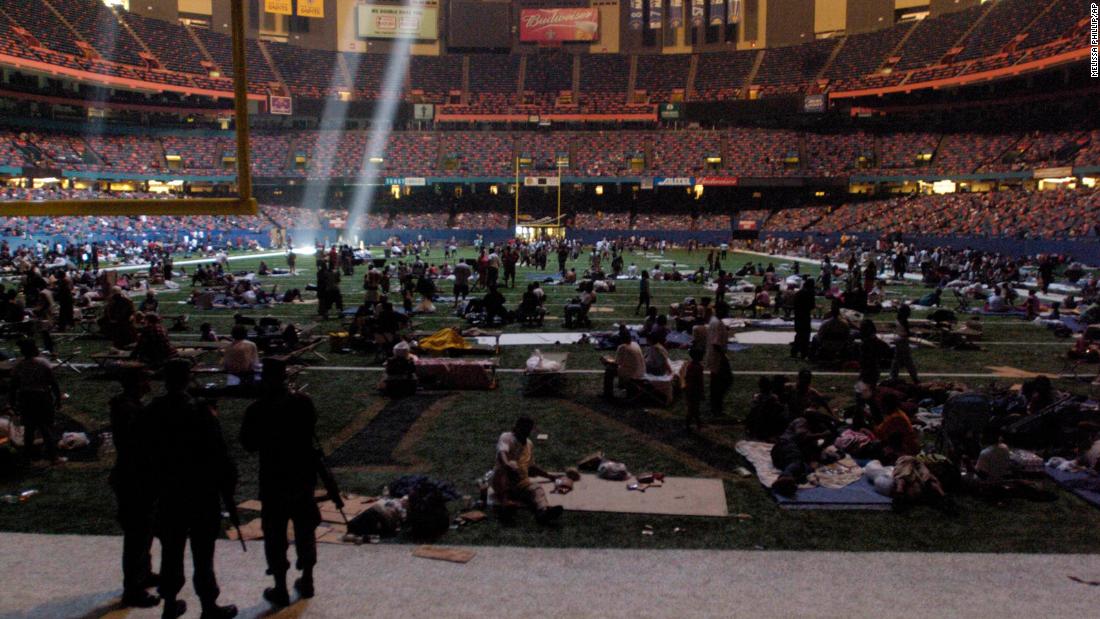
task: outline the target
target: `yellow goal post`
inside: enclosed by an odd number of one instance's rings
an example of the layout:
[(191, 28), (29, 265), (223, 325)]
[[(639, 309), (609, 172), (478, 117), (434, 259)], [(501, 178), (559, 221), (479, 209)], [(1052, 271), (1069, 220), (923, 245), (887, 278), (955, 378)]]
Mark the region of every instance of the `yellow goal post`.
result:
[(236, 138), (236, 162), (238, 198), (116, 199), (62, 200), (35, 202), (0, 202), (0, 216), (86, 216), (109, 215), (133, 216), (144, 215), (254, 215), (258, 213), (258, 205), (252, 194), (252, 181), (250, 165), (248, 95), (244, 9), (244, 0), (230, 0), (234, 81), (234, 99)]

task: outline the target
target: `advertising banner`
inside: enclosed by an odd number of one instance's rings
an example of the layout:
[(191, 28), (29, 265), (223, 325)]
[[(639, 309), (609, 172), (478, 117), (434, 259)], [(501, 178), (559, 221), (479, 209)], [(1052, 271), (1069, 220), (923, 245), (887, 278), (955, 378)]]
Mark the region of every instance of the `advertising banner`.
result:
[(711, 186), (720, 187), (724, 186), (728, 187), (737, 186), (739, 182), (737, 177), (713, 176), (708, 176), (697, 179), (698, 184), (705, 186)]
[(739, 23), (742, 9), (742, 0), (728, 0), (728, 8), (727, 17), (728, 23), (733, 24)]
[(661, 187), (669, 187), (673, 186), (680, 187), (689, 187), (694, 185), (694, 181), (692, 177), (656, 177), (653, 182), (654, 186)]
[(324, 18), (324, 0), (297, 0), (297, 14), (302, 17), (317, 18)]
[(630, 4), (629, 23), (631, 28), (635, 30), (639, 30), (642, 28), (644, 16), (643, 8), (643, 0), (630, 0)]
[(683, 25), (683, 0), (669, 0), (668, 15), (669, 13), (669, 25), (673, 28), (678, 28)]
[(522, 9), (520, 16), (520, 40), (524, 42), (590, 42), (598, 40), (599, 10), (595, 8), (556, 8), (554, 9)]
[(292, 99), (289, 97), (270, 95), (269, 98), (269, 110), (272, 115), (292, 115), (293, 113)]
[(692, 0), (691, 13), (691, 17), (692, 25), (698, 27), (704, 25), (705, 19), (705, 4), (706, 0)]
[(663, 16), (663, 0), (650, 0), (649, 24), (649, 28), (655, 30), (662, 28)]
[(409, 38), (420, 40), (436, 40), (438, 36), (438, 8), (434, 6), (409, 6), (364, 4), (358, 6), (358, 36), (365, 38), (388, 38), (392, 39)]
[(710, 0), (710, 19), (709, 24), (712, 26), (721, 26), (725, 20), (726, 0)]
[(551, 187), (556, 187), (560, 186), (560, 180), (557, 176), (551, 177), (541, 177), (529, 176), (524, 178), (524, 186), (529, 187), (536, 187), (540, 186)]
[(265, 12), (273, 14), (292, 15), (292, 4), (291, 0), (265, 0), (264, 7)]

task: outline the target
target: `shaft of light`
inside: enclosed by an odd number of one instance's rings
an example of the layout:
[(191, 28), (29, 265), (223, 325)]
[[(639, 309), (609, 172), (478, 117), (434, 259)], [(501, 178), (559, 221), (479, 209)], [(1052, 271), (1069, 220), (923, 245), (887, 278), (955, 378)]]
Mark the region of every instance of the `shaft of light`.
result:
[(375, 157), (385, 157), (386, 145), (401, 98), (406, 74), (408, 69), (412, 38), (402, 38), (396, 40), (387, 62), (385, 75), (382, 88), (382, 97), (376, 104), (372, 118), (372, 125), (367, 146), (363, 154), (363, 158), (345, 229), (345, 237), (362, 236), (358, 227), (358, 220), (367, 215), (374, 200), (379, 173), (379, 164), (370, 160)]

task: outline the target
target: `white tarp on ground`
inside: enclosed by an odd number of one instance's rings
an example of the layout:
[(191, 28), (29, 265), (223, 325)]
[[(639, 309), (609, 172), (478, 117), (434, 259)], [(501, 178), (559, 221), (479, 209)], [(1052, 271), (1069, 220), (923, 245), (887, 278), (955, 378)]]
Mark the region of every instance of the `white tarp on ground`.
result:
[[(500, 346), (548, 346), (558, 344), (562, 345), (578, 343), (586, 334), (578, 332), (560, 332), (556, 333), (512, 333), (500, 335)], [(496, 345), (496, 338), (492, 337), (480, 336), (476, 338), (478, 345)]]

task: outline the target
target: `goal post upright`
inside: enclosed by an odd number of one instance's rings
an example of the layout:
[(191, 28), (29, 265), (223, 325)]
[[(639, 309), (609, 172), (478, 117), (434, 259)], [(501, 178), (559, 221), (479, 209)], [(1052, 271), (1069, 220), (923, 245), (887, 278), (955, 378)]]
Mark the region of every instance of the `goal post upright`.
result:
[(513, 229), (515, 230), (519, 225), (520, 186), (520, 160), (518, 154), (515, 157), (515, 182), (514, 186), (515, 200), (515, 216)]

